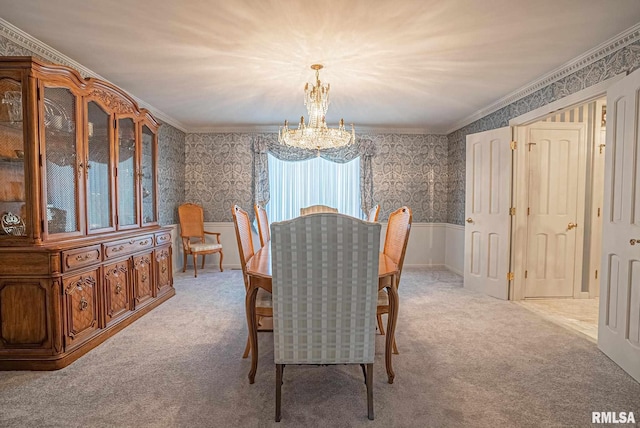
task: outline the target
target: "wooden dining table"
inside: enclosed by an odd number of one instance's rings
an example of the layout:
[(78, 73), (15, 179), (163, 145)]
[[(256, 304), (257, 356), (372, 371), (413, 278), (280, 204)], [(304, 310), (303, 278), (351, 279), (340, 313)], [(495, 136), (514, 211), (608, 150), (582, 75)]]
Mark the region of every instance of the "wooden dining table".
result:
[[(255, 303), (258, 289), (262, 288), (270, 293), (272, 292), (272, 276), (271, 247), (269, 242), (250, 258), (245, 266), (249, 285), (247, 290), (245, 302), (251, 352), (251, 368), (248, 376), (251, 385), (254, 382), (258, 361), (258, 343), (257, 338), (258, 326)], [(388, 379), (388, 383), (392, 384), (395, 376), (392, 366), (392, 352), (399, 305), (397, 289), (398, 265), (390, 258), (381, 252), (379, 256), (379, 290), (387, 289), (389, 300), (389, 310), (385, 346), (385, 362)]]

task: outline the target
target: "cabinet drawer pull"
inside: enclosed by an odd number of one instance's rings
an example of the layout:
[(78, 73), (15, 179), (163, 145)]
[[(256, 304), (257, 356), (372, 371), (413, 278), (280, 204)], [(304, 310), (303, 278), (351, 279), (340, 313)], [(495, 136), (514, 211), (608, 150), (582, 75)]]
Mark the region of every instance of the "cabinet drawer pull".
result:
[(148, 278), (146, 274), (142, 274), (141, 279), (144, 283), (147, 279)]
[(118, 252), (123, 250), (124, 248), (124, 246), (122, 245), (120, 246), (112, 249), (112, 252)]
[(82, 297), (80, 302), (79, 309), (80, 311), (84, 311), (87, 310), (88, 307), (88, 303), (84, 297)]
[(138, 244), (141, 246), (145, 246), (149, 244), (149, 240), (145, 240), (143, 241), (142, 241)]
[(168, 268), (164, 265), (163, 264), (161, 271), (162, 273), (166, 273), (167, 269)]
[(634, 245), (639, 244), (640, 246), (640, 239), (631, 239), (630, 241), (630, 245), (632, 246), (636, 246)]
[(115, 289), (115, 294), (120, 294), (122, 289), (121, 284), (119, 283), (117, 283)]
[(83, 255), (78, 255), (76, 256), (76, 260), (80, 262), (89, 260), (91, 257), (92, 256), (88, 253)]

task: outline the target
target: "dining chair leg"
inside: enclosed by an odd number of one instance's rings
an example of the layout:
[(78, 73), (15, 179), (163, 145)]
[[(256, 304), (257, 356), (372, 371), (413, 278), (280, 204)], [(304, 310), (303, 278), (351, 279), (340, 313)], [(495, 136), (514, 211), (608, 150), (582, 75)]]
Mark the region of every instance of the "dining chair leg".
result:
[(202, 256), (202, 262), (201, 269), (204, 269), (205, 265), (205, 260), (206, 256), (204, 253)]
[(186, 251), (183, 251), (183, 272), (186, 272), (187, 262), (187, 255)]
[(281, 397), (282, 375), (283, 371), (282, 368), (282, 364), (276, 364), (276, 398), (275, 421), (280, 423), (281, 417)]
[(368, 420), (374, 420), (373, 396), (373, 363), (368, 363), (370, 364), (366, 364), (366, 380), (367, 398)]
[(383, 323), (381, 314), (377, 314), (377, 318), (378, 328), (382, 336), (383, 334), (384, 336), (385, 332), (383, 327)]
[(222, 261), (223, 263), (223, 253), (221, 250), (219, 253), (220, 257), (219, 258), (219, 262), (220, 272), (223, 272)]
[(395, 354), (399, 354), (396, 344), (396, 340), (394, 336), (393, 341), (393, 353)]
[(246, 359), (248, 357), (250, 350), (250, 341), (249, 337), (247, 337), (247, 341), (244, 353), (242, 357), (244, 359)]
[(194, 277), (197, 277), (197, 254), (195, 253), (193, 253), (194, 265)]

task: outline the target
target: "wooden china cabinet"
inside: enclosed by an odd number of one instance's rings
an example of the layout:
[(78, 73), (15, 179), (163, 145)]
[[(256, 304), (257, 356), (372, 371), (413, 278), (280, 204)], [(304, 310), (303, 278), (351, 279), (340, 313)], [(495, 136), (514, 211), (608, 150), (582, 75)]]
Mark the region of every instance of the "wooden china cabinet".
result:
[(28, 57), (0, 57), (0, 369), (25, 369), (46, 370), (64, 367), (175, 294), (172, 275), (170, 230), (158, 226), (157, 203), (157, 122), (148, 111), (139, 107), (126, 93), (109, 83), (94, 78), (84, 79), (74, 70)]

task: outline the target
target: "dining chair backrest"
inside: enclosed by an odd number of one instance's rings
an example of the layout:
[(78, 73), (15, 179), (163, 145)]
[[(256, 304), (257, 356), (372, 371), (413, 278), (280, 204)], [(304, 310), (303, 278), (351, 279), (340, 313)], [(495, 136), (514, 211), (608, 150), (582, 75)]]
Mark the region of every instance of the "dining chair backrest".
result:
[(386, 234), (383, 252), (397, 264), (399, 273), (397, 279), (399, 283), (405, 256), (412, 220), (412, 212), (407, 206), (403, 206), (390, 214), (388, 221)]
[(248, 260), (254, 255), (254, 251), (251, 228), (251, 224), (249, 216), (247, 212), (243, 210), (238, 206), (234, 204), (232, 211), (241, 265), (246, 288), (248, 288), (248, 279), (246, 271), (246, 265)]
[(264, 247), (270, 240), (270, 230), (269, 223), (267, 215), (265, 208), (258, 204), (254, 205), (254, 209), (257, 221), (259, 235), (261, 246)]
[(271, 227), (272, 283), (274, 326), (274, 355), (276, 364), (320, 364), (373, 363), (375, 350), (375, 335), (380, 235), (380, 225), (338, 213), (321, 213), (296, 218), (288, 221), (273, 223)]
[(367, 217), (367, 221), (373, 222), (377, 222), (380, 208), (381, 207), (377, 204), (369, 210)]
[(324, 205), (311, 205), (313, 206), (305, 207), (300, 209), (300, 215), (302, 216), (315, 213), (338, 213), (338, 209)]
[(186, 203), (179, 206), (178, 209), (180, 228), (181, 237), (186, 238), (190, 238), (192, 237), (199, 238), (204, 242), (204, 216), (202, 207), (196, 204), (190, 203)]

